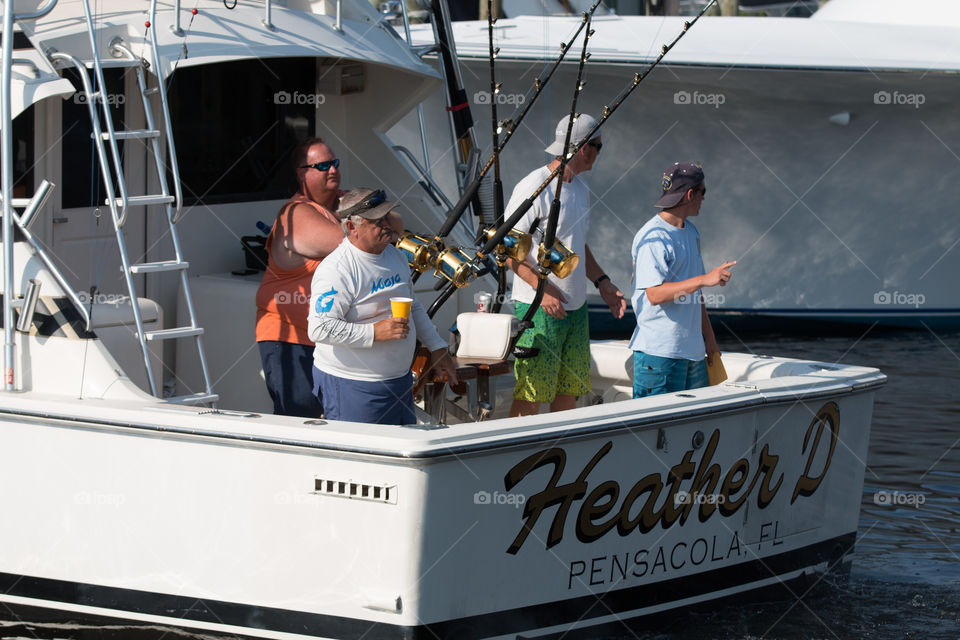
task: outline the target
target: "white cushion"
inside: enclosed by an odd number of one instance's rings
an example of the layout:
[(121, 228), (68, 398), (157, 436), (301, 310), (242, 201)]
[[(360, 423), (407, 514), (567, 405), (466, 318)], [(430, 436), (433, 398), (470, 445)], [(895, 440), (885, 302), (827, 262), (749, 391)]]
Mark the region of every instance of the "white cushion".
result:
[(519, 321), (511, 314), (472, 312), (460, 313), (457, 318), (457, 327), (461, 337), (456, 356), (462, 359), (481, 358), (485, 359), (502, 360), (507, 357), (510, 345), (511, 338)]

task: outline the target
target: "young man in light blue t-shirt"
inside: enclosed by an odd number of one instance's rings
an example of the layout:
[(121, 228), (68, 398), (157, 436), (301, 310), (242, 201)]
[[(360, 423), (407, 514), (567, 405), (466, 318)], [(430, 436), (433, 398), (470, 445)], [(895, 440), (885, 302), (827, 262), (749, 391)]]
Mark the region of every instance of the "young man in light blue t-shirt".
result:
[(700, 233), (688, 218), (698, 215), (706, 192), (703, 172), (699, 165), (691, 163), (674, 163), (663, 173), (663, 194), (656, 204), (662, 211), (649, 220), (635, 236), (632, 246), (634, 287), (631, 299), (638, 323), (629, 345), (634, 352), (634, 398), (703, 387), (708, 385), (707, 364), (719, 350), (702, 299), (701, 288), (726, 284), (730, 277), (730, 269), (736, 262), (726, 262), (709, 272), (705, 272), (700, 251)]

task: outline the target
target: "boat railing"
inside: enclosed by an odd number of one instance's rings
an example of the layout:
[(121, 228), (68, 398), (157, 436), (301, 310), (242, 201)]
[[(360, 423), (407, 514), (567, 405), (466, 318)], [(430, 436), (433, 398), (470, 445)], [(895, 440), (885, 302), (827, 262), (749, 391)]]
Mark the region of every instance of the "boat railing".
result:
[[(84, 320), (85, 327), (89, 332), (92, 328), (89, 311), (75, 290), (69, 283), (56, 263), (51, 259), (42, 242), (36, 239), (30, 230), (30, 226), (35, 216), (43, 207), (54, 188), (53, 184), (43, 179), (32, 198), (13, 198), (11, 204), (12, 208), (24, 208), (24, 212), (19, 215), (12, 211), (11, 218), (23, 237), (33, 249), (37, 258), (41, 261)], [(18, 326), (22, 326), (32, 314), (27, 313), (25, 305), (21, 311), (21, 316)], [(11, 304), (16, 307), (23, 301), (19, 300), (11, 300)]]
[[(437, 205), (445, 207), (448, 211), (453, 208), (453, 204), (437, 184), (430, 173), (417, 159), (411, 151), (407, 147), (400, 145), (393, 145), (391, 148), (405, 157), (422, 179), (418, 182)], [(461, 218), (459, 222), (467, 237), (471, 238), (476, 234), (475, 230), (471, 229), (465, 219)]]
[[(417, 112), (418, 120), (424, 164), (423, 165), (426, 169), (426, 174), (431, 176), (430, 167), (431, 165), (429, 157), (428, 145), (426, 135), (425, 124), (422, 104), (417, 104)], [(410, 17), (408, 13), (405, 1), (401, 0), (399, 3), (402, 16), (402, 21), (407, 44), (412, 48), (412, 38), (410, 30)]]
[[(59, 0), (49, 0), (49, 2), (44, 6), (37, 8), (35, 11), (27, 13), (13, 15), (13, 21), (32, 20), (42, 18), (51, 12), (55, 7), (58, 1)], [(5, 5), (9, 3), (4, 3)]]
[(404, 155), (424, 181), (424, 188), (436, 203), (445, 206), (449, 210), (454, 206), (433, 179), (429, 170), (422, 165), (408, 148), (402, 145), (393, 145), (392, 149)]
[[(5, 390), (14, 391), (15, 385), (13, 365), (16, 361), (16, 351), (13, 319), (14, 299), (13, 220), (14, 216), (12, 199), (13, 183), (13, 142), (12, 125), (13, 119), (11, 97), (13, 59), (13, 26), (15, 21), (38, 19), (50, 13), (57, 4), (57, 0), (52, 0), (31, 12), (16, 15), (11, 1), (4, 2), (2, 52), (0, 90), (0, 168), (0, 193), (3, 197), (2, 234), (2, 262), (4, 270), (3, 292), (4, 362), (3, 380)], [(34, 209), (38, 209), (42, 201), (36, 198), (39, 192), (34, 197), (37, 203)]]
[[(166, 133), (168, 156), (167, 161), (173, 185), (175, 199), (171, 211), (167, 211), (172, 223), (178, 222), (183, 212), (183, 201), (178, 159), (176, 151), (165, 80), (165, 74), (160, 68), (159, 45), (157, 37), (157, 29), (150, 29), (151, 41), (151, 49), (153, 57), (154, 70), (157, 80), (156, 90), (161, 102), (160, 108)], [(150, 17), (151, 24), (156, 24), (156, 0), (151, 0)], [(179, 21), (179, 10), (176, 12)], [(179, 9), (179, 4), (179, 0), (176, 1)]]
[[(175, 0), (174, 13), (174, 23), (170, 25), (170, 29), (174, 34), (179, 36), (184, 34), (181, 23), (180, 12), (181, 14), (181, 0)], [(272, 31), (275, 27), (272, 22), (272, 0), (265, 0), (265, 10), (264, 17), (261, 21), (264, 27)], [(341, 0), (336, 0), (336, 16), (335, 27), (337, 31), (342, 31), (341, 24)], [(154, 15), (151, 19), (151, 24), (156, 24), (153, 20)]]

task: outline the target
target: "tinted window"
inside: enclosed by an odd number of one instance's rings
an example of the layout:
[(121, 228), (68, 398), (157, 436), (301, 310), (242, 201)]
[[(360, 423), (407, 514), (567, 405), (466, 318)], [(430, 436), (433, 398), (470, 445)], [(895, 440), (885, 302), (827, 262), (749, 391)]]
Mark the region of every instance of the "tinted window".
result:
[(174, 72), (169, 93), (171, 114), (185, 204), (237, 202), (287, 198), (296, 189), (289, 163), (289, 155), (298, 140), (314, 132), (316, 105), (284, 99), (284, 94), (314, 95), (316, 83), (316, 58), (292, 58), (288, 59), (251, 60), (184, 68)]
[(34, 167), (35, 163), (34, 144), (34, 110), (32, 106), (20, 114), (14, 119), (12, 128), (13, 174), (13, 194), (15, 198), (23, 198), (32, 196), (34, 191)]
[[(88, 107), (77, 70), (71, 67), (63, 70), (63, 76), (71, 81), (78, 92), (62, 102), (62, 192), (62, 208), (96, 207), (104, 205), (106, 190), (101, 178), (101, 173), (94, 140), (91, 136), (92, 128)], [(104, 69), (104, 77), (115, 130), (121, 131), (125, 129), (123, 116), (126, 97), (123, 92), (123, 69)], [(117, 146), (122, 158), (123, 150), (123, 141)], [(102, 118), (102, 108), (97, 112)]]

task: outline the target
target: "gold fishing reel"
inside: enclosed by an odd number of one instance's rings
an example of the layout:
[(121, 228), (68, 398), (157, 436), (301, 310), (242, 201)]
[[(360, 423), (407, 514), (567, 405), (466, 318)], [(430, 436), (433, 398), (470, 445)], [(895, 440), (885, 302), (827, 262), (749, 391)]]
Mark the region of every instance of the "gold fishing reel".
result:
[(473, 265), (471, 257), (459, 247), (451, 247), (441, 251), (436, 262), (435, 276), (441, 276), (448, 280), (458, 288), (462, 288), (466, 286), (477, 277), (477, 270)]
[(435, 267), (443, 246), (437, 239), (420, 236), (406, 231), (396, 244), (396, 245), (406, 257), (411, 268), (420, 273)]
[[(494, 250), (497, 254), (504, 254), (513, 259), (519, 261), (525, 260), (533, 243), (530, 234), (511, 229)], [(488, 240), (494, 236), (496, 232), (496, 228), (490, 228), (485, 231), (485, 235)]]
[(579, 256), (563, 244), (559, 239), (555, 239), (553, 247), (548, 251), (541, 242), (538, 253), (538, 262), (541, 266), (550, 271), (559, 278), (563, 279), (569, 276), (576, 268), (579, 262)]

